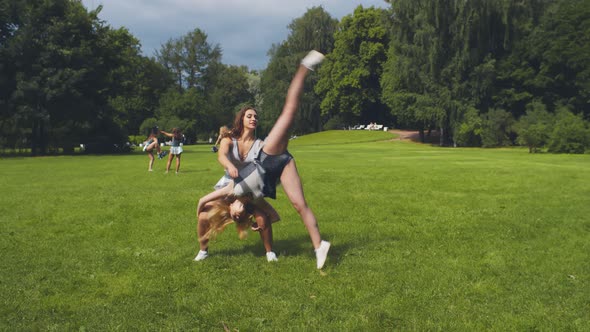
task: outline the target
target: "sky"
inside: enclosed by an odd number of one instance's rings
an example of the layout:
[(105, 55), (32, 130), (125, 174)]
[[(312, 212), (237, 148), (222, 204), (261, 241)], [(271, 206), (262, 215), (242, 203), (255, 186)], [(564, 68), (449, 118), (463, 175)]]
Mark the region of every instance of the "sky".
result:
[(100, 5), (104, 6), (98, 17), (115, 29), (125, 27), (141, 42), (143, 55), (151, 57), (168, 40), (178, 38), (197, 28), (207, 34), (207, 42), (212, 45), (218, 44), (223, 52), (222, 62), (229, 65), (245, 65), (252, 69), (264, 69), (269, 61), (267, 54), (273, 44), (277, 44), (287, 39), (289, 32), (287, 26), (295, 19), (300, 17), (310, 8), (320, 6), (334, 18), (339, 20), (344, 16), (352, 14), (357, 6), (369, 7), (388, 8), (389, 4), (382, 0), (82, 0), (83, 5), (89, 10), (93, 10)]

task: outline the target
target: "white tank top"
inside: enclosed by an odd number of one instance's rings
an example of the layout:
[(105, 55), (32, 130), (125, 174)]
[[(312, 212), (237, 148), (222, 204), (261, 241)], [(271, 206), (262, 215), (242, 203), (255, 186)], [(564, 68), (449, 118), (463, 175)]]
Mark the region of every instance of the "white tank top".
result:
[[(264, 144), (264, 142), (260, 139), (256, 139), (253, 143), (244, 160), (241, 160), (240, 157), (238, 143), (237, 139), (232, 138), (232, 143), (233, 147), (228, 154), (228, 158), (232, 163), (239, 171), (243, 168), (248, 164), (253, 162), (258, 156)], [(214, 187), (214, 189), (219, 189), (226, 186), (232, 179), (226, 171), (224, 176), (218, 181)]]

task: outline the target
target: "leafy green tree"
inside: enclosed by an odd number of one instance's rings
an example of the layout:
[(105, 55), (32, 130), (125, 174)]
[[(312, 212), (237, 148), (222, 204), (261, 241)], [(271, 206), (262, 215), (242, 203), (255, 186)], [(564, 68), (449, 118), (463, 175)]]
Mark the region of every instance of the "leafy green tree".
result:
[[(299, 62), (309, 50), (315, 49), (323, 53), (331, 53), (334, 42), (334, 36), (337, 26), (337, 20), (332, 18), (322, 7), (312, 7), (301, 17), (293, 20), (289, 26), (290, 33), (286, 41), (272, 47), (269, 51), (270, 60), (260, 79), (260, 88), (262, 92), (262, 106), (259, 110), (261, 118), (261, 133), (268, 131), (282, 110), (288, 85), (296, 70)], [(300, 100), (299, 111), (293, 127), (294, 131), (298, 133), (307, 133), (321, 130), (323, 121), (320, 109), (320, 97), (314, 92), (313, 87), (318, 79), (318, 75), (309, 75)]]
[(207, 40), (207, 34), (198, 28), (177, 39), (171, 39), (164, 44), (159, 51), (156, 51), (156, 58), (173, 76), (179, 91), (186, 89), (195, 88), (202, 90), (207, 89), (207, 81), (209, 78), (209, 69), (215, 64), (220, 62), (222, 54), (221, 49), (219, 45), (211, 45)]
[[(531, 0), (517, 2), (498, 0), (478, 0), (472, 1), (446, 0), (433, 2), (425, 0), (390, 0), (393, 12), (392, 40), (381, 83), (384, 100), (402, 125), (416, 126), (420, 131), (433, 126), (441, 128), (441, 144), (447, 144), (450, 139), (457, 136), (453, 132), (464, 125), (462, 113), (474, 108), (484, 113), (502, 100), (497, 98), (498, 66), (527, 35), (533, 25), (541, 1)], [(412, 104), (428, 101), (429, 108), (415, 107), (420, 114), (410, 110)], [(504, 73), (505, 86), (510, 84), (509, 66), (504, 65)], [(424, 119), (430, 119), (431, 123), (424, 123)], [(431, 114), (424, 117), (424, 112)]]
[(0, 47), (3, 67), (10, 63), (11, 69), (6, 85), (9, 89), (3, 97), (3, 103), (8, 109), (4, 115), (19, 128), (26, 128), (23, 139), (30, 145), (33, 154), (42, 154), (60, 147), (69, 152), (76, 143), (101, 140), (106, 144), (121, 144), (127, 136), (114, 120), (116, 116), (108, 101), (116, 93), (116, 72), (125, 64), (113, 49), (117, 48), (111, 42), (115, 32), (96, 17), (102, 7), (88, 13), (79, 1), (57, 0), (29, 0), (19, 5), (11, 30)]
[(159, 121), (158, 125), (162, 128), (160, 123), (164, 123), (170, 119), (181, 119), (187, 121), (187, 125), (182, 128), (186, 137), (195, 140), (197, 134), (202, 127), (203, 121), (205, 114), (204, 110), (205, 106), (205, 99), (202, 92), (196, 88), (191, 88), (181, 93), (175, 89), (170, 89), (161, 96), (159, 105), (155, 112), (155, 118)]
[(587, 56), (590, 52), (590, 0), (555, 0), (544, 14), (540, 23), (533, 33), (527, 49), (528, 53), (529, 64), (535, 71), (535, 75), (530, 84), (537, 89), (536, 95), (543, 97), (543, 102), (547, 105), (565, 105), (589, 118), (590, 114), (590, 57)]
[(590, 147), (590, 131), (588, 122), (584, 120), (580, 114), (574, 114), (564, 106), (560, 106), (556, 114), (556, 121), (548, 143), (548, 151), (555, 153), (569, 153), (580, 154)]
[(127, 65), (119, 70), (117, 74), (118, 80), (118, 88), (114, 97), (109, 98), (109, 104), (115, 111), (116, 121), (129, 133), (138, 134), (138, 129), (145, 118), (153, 117), (159, 102), (160, 96), (173, 85), (172, 79), (170, 73), (160, 64), (153, 59), (142, 56), (138, 54), (134, 54), (127, 58)]
[(520, 118), (516, 124), (516, 131), (518, 135), (517, 139), (517, 143), (528, 147), (530, 153), (535, 153), (548, 142), (552, 129), (553, 117), (547, 110), (545, 105), (539, 101), (534, 101), (528, 105), (526, 114)]
[(249, 90), (250, 86), (248, 82), (248, 68), (241, 66), (226, 66), (220, 62), (222, 53), (220, 46), (209, 44), (205, 33), (198, 28), (179, 38), (168, 40), (156, 54), (157, 60), (169, 71), (176, 86), (175, 91), (167, 91), (160, 100), (160, 104), (155, 114), (161, 123), (168, 118), (178, 118), (191, 126), (183, 131), (194, 140), (198, 136), (202, 139), (215, 132), (220, 125), (230, 122), (238, 105), (248, 103), (253, 103), (254, 99)]
[(461, 146), (481, 146), (482, 124), (482, 119), (479, 115), (479, 112), (474, 107), (470, 106), (465, 111), (461, 112), (460, 111), (462, 118), (457, 122), (458, 124), (453, 133), (454, 135), (454, 141), (456, 145)]
[(387, 14), (385, 10), (373, 7), (365, 8), (358, 6), (352, 15), (345, 16), (340, 23), (334, 37), (335, 41), (335, 48), (326, 58), (319, 71), (321, 77), (315, 88), (316, 92), (323, 97), (321, 105), (322, 114), (328, 118), (339, 115), (349, 124), (359, 122), (388, 122), (389, 113), (381, 99), (381, 90), (379, 83), (382, 71), (382, 66), (386, 59), (386, 52), (389, 41)]
[(255, 105), (255, 94), (258, 87), (256, 81), (256, 75), (249, 73), (247, 67), (243, 66), (233, 66), (219, 65), (215, 75), (212, 78), (212, 87), (208, 92), (208, 101), (205, 108), (207, 116), (203, 121), (202, 131), (206, 136), (217, 132), (218, 128), (223, 125), (231, 126), (235, 113), (239, 110), (242, 105)]
[(483, 147), (494, 147), (511, 145), (512, 141), (510, 135), (513, 131), (514, 119), (512, 114), (502, 109), (490, 109), (487, 113), (483, 115), (481, 134)]
[(157, 126), (158, 128), (159, 126), (158, 119), (151, 117), (152, 118), (148, 118), (144, 119), (139, 129), (139, 135), (137, 136), (142, 136), (142, 135), (146, 138), (148, 137), (152, 129), (153, 128)]

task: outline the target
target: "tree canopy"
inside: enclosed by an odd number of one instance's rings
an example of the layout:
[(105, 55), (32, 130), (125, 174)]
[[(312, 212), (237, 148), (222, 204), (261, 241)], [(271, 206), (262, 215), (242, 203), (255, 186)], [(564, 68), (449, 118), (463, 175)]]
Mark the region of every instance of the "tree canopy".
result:
[(151, 57), (142, 56), (139, 40), (125, 28), (114, 29), (97, 17), (103, 6), (88, 11), (79, 0), (0, 0), (0, 148), (28, 149), (34, 154), (71, 151), (80, 143), (122, 147), (131, 135), (142, 135), (156, 123), (162, 128), (175, 127), (182, 129), (190, 142), (215, 136), (220, 125), (231, 125), (235, 112), (244, 105), (251, 105), (259, 110), (261, 117), (259, 135), (267, 132), (282, 109), (287, 88), (301, 58), (312, 48), (325, 53), (327, 58), (317, 72), (308, 77), (293, 131), (302, 134), (375, 122), (394, 127), (419, 130), (424, 139), (425, 132), (438, 131), (441, 145), (490, 147), (517, 144), (528, 146), (531, 152), (543, 151), (577, 153), (586, 151), (590, 145), (590, 59), (590, 0), (482, 0), (466, 1), (388, 0), (389, 9), (359, 7), (338, 21), (321, 7), (312, 7), (288, 24), (289, 32), (285, 40), (269, 47), (269, 64), (261, 72), (222, 63), (223, 47), (209, 43), (206, 32), (197, 27), (183, 35), (171, 38)]

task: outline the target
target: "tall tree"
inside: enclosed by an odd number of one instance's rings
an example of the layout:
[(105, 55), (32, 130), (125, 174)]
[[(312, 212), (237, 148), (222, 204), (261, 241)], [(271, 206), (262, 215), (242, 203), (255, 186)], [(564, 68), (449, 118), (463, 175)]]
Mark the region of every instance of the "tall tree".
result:
[(114, 114), (107, 100), (114, 95), (114, 78), (118, 68), (125, 65), (118, 56), (114, 56), (112, 38), (115, 33), (97, 17), (101, 7), (88, 13), (79, 1), (61, 0), (28, 0), (18, 7), (16, 22), (0, 47), (3, 67), (9, 63), (11, 67), (10, 90), (3, 97), (10, 119), (16, 127), (27, 129), (21, 133), (34, 154), (45, 154), (47, 150), (62, 147), (67, 150), (75, 144), (91, 140), (99, 136), (112, 143), (124, 141), (124, 134), (113, 120)]
[[(262, 131), (270, 129), (272, 124), (281, 111), (289, 82), (289, 78), (293, 76), (298, 63), (309, 50), (313, 49), (326, 53), (332, 52), (334, 41), (333, 37), (337, 27), (337, 20), (332, 18), (321, 6), (311, 8), (301, 17), (294, 20), (288, 26), (290, 32), (287, 40), (272, 47), (269, 51), (270, 61), (266, 70), (262, 73), (260, 84), (263, 98), (261, 112)], [(320, 97), (313, 91), (312, 82), (318, 79), (318, 75), (310, 75), (307, 81), (312, 84), (306, 84), (300, 102), (298, 117), (293, 126), (293, 130), (298, 133), (307, 133), (322, 130), (322, 120), (320, 110)]]
[(219, 126), (224, 125), (231, 126), (235, 114), (242, 105), (255, 105), (255, 91), (252, 90), (251, 80), (253, 75), (249, 73), (247, 67), (243, 66), (233, 66), (219, 65), (210, 90), (207, 99), (206, 111), (208, 115), (203, 124), (203, 130), (207, 135), (212, 132), (217, 133)]
[(207, 34), (197, 28), (196, 29), (177, 39), (171, 39), (165, 43), (159, 51), (156, 51), (156, 57), (159, 62), (174, 75), (178, 90), (181, 91), (185, 89), (196, 88), (203, 90), (207, 88), (206, 84), (208, 75), (208, 69), (214, 64), (220, 62), (222, 54), (221, 49), (219, 45), (211, 45), (207, 40)]
[(328, 55), (319, 72), (321, 77), (315, 89), (323, 98), (321, 105), (322, 114), (329, 118), (339, 114), (349, 124), (356, 122), (388, 122), (388, 112), (381, 100), (381, 92), (379, 81), (382, 71), (382, 66), (386, 59), (386, 52), (389, 41), (387, 11), (373, 7), (365, 8), (358, 6), (352, 15), (345, 16), (340, 23), (335, 36), (335, 46), (333, 52)]
[(590, 56), (590, 0), (559, 0), (550, 6), (543, 16), (540, 23), (535, 29), (529, 43), (526, 45), (527, 63), (533, 76), (528, 76), (525, 82), (529, 91), (543, 97), (543, 103), (550, 106), (553, 111), (557, 105), (567, 106), (572, 109), (574, 113), (581, 114), (590, 120)]
[(447, 144), (453, 136), (453, 131), (471, 116), (471, 111), (474, 107), (484, 113), (489, 109), (498, 106), (496, 99), (499, 60), (506, 58), (517, 44), (526, 37), (534, 20), (533, 14), (539, 5), (539, 0), (512, 1), (506, 0), (477, 0), (471, 1), (447, 0), (432, 2), (424, 0), (391, 0), (394, 22), (393, 39), (382, 79), (383, 97), (394, 113), (405, 125), (416, 126), (421, 130), (435, 126), (442, 131), (441, 144)]

